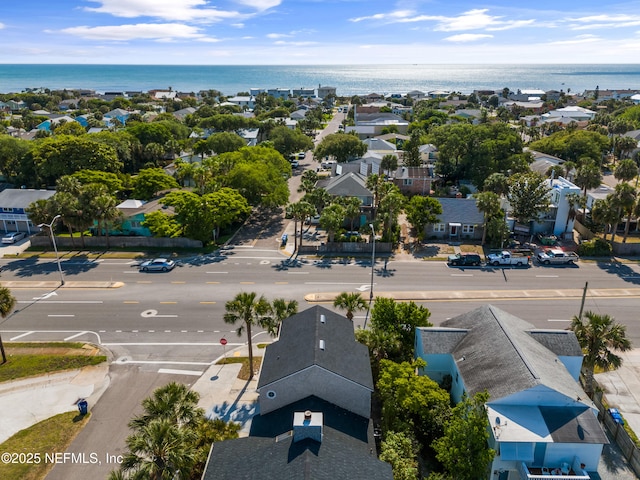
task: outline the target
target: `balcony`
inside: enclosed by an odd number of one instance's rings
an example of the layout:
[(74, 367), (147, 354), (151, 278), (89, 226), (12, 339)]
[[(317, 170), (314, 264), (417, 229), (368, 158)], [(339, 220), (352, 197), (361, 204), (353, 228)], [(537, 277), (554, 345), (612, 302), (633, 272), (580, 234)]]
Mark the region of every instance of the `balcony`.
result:
[(577, 457), (574, 457), (573, 465), (563, 461), (560, 465), (554, 466), (532, 467), (527, 467), (524, 463), (520, 463), (518, 468), (521, 480), (590, 480), (591, 477), (581, 468)]

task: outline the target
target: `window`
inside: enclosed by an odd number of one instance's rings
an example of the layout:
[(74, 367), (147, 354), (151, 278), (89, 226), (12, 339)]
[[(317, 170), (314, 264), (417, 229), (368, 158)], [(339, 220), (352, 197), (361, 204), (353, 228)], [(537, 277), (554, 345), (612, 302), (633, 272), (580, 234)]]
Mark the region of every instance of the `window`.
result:
[(462, 226), (462, 232), (465, 234), (472, 234), (474, 233), (475, 225), (470, 225), (466, 224)]
[(13, 208), (9, 208), (3, 207), (2, 209), (3, 213), (11, 213), (15, 210)]
[(403, 179), (403, 186), (409, 186), (413, 185), (413, 179)]
[(443, 223), (437, 223), (433, 225), (433, 231), (436, 232), (441, 232), (439, 233), (445, 232), (445, 227), (447, 226)]

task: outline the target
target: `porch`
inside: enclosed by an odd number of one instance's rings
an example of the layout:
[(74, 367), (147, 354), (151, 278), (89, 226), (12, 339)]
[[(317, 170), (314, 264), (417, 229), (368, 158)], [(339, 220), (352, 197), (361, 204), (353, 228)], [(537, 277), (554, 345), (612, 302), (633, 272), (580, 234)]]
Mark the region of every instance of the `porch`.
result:
[(577, 457), (574, 457), (573, 461), (570, 465), (568, 462), (562, 462), (558, 465), (537, 467), (527, 467), (522, 461), (518, 466), (521, 480), (592, 480), (589, 475), (581, 466)]

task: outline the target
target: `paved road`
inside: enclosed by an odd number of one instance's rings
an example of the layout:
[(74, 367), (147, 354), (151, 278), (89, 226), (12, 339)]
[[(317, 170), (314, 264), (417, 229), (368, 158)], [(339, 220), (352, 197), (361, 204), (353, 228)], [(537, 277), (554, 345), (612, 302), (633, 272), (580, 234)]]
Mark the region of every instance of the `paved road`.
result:
[(106, 478), (110, 471), (118, 468), (121, 457), (126, 451), (126, 437), (130, 433), (127, 424), (134, 416), (142, 412), (140, 401), (152, 394), (155, 389), (171, 381), (183, 383), (190, 386), (197, 380), (198, 376), (174, 375), (149, 371), (143, 367), (112, 365), (110, 369), (110, 386), (96, 405), (91, 405), (91, 419), (66, 451), (77, 455), (70, 457), (63, 463), (56, 464), (47, 476), (47, 480), (85, 480), (89, 478), (100, 479)]

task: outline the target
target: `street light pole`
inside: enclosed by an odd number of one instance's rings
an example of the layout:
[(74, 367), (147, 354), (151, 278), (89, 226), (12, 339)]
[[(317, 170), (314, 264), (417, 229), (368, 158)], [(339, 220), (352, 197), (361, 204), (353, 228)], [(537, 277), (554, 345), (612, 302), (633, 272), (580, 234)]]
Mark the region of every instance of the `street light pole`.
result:
[(55, 239), (55, 236), (53, 232), (53, 224), (61, 217), (60, 213), (53, 218), (49, 224), (43, 223), (38, 225), (39, 228), (45, 227), (49, 228), (51, 238), (53, 245), (56, 258), (57, 265), (60, 276), (61, 286), (66, 284), (65, 282), (62, 269)]
[(371, 274), (370, 293), (369, 302), (363, 326), (365, 330), (372, 303), (374, 296), (373, 288), (374, 284), (374, 278), (375, 256), (375, 232), (373, 224), (369, 224), (370, 228), (371, 228), (373, 241), (372, 244), (372, 249), (371, 270)]

